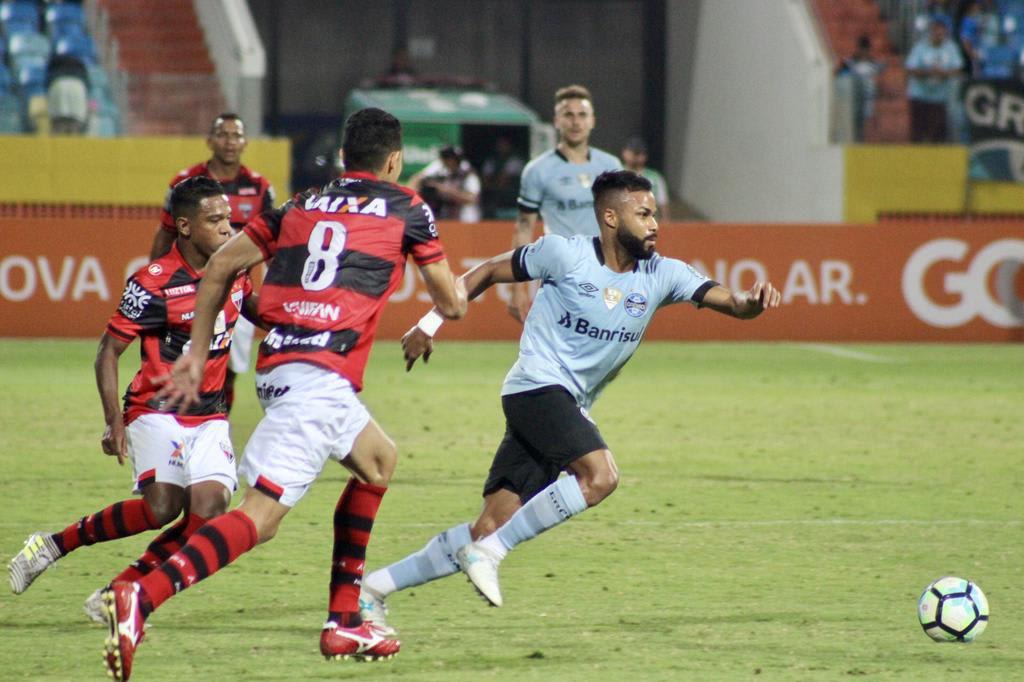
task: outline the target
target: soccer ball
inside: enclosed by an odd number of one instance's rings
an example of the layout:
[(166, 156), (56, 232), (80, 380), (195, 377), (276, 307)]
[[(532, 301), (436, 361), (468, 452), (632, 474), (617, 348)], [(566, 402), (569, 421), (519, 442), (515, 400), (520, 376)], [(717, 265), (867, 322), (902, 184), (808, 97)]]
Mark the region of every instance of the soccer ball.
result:
[(989, 607), (986, 597), (978, 586), (972, 582), (958, 577), (943, 577), (933, 582), (925, 588), (918, 602), (918, 616), (923, 629), (932, 639), (942, 642), (952, 641), (961, 642), (971, 642), (985, 630), (989, 617)]

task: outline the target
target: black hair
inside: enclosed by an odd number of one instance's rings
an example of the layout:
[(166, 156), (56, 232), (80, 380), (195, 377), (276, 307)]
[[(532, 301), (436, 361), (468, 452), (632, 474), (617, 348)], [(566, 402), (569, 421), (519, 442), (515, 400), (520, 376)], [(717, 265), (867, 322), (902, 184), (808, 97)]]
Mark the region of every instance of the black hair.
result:
[(639, 191), (651, 191), (653, 186), (649, 180), (641, 175), (629, 170), (617, 170), (602, 172), (594, 181), (591, 188), (596, 208), (601, 202), (603, 197), (611, 192), (622, 191), (630, 192)]
[(193, 176), (179, 182), (172, 189), (169, 202), (171, 215), (175, 218), (191, 215), (195, 213), (203, 199), (214, 196), (219, 196), (225, 193), (223, 186), (216, 180), (207, 176)]
[(382, 169), (389, 154), (402, 149), (402, 134), (400, 121), (392, 115), (378, 108), (364, 108), (352, 114), (346, 122), (343, 134), (342, 148), (344, 165), (347, 171), (363, 171), (376, 172)]
[(238, 114), (231, 112), (225, 112), (220, 114), (212, 121), (209, 135), (215, 134), (218, 127), (221, 123), (228, 121), (236, 121), (240, 124), (244, 125), (244, 123)]

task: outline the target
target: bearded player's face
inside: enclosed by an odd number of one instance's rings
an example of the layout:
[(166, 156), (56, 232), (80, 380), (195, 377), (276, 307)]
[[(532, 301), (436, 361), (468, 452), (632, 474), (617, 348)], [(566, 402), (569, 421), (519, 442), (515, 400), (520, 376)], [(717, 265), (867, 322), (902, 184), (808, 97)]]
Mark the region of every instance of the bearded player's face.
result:
[(206, 197), (201, 200), (195, 215), (189, 220), (189, 238), (199, 253), (208, 258), (234, 234), (230, 224), (231, 209), (227, 197), (223, 195)]
[(616, 230), (616, 237), (622, 247), (636, 260), (645, 260), (651, 258), (654, 253), (658, 230), (655, 199), (651, 191), (637, 191), (627, 193), (617, 210), (618, 218), (618, 226)]

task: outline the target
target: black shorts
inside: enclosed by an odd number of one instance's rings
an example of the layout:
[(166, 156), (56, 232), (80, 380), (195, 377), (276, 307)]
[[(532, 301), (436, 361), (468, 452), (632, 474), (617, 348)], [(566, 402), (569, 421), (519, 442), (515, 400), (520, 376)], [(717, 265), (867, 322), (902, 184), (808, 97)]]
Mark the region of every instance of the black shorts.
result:
[(596, 425), (586, 416), (566, 389), (559, 386), (549, 386), (520, 393), (502, 396), (502, 405), (506, 420), (506, 433), (496, 452), (484, 489), (485, 496), (500, 489), (506, 489), (518, 494), (523, 503), (557, 479), (561, 471), (578, 458), (596, 450), (608, 449)]

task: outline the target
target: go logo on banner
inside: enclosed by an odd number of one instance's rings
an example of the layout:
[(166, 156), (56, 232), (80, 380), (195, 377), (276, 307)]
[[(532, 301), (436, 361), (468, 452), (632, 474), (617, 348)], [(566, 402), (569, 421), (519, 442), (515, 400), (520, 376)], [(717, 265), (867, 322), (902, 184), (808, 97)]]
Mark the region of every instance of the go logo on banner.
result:
[[(988, 244), (978, 252), (963, 271), (947, 273), (943, 279), (943, 293), (960, 297), (957, 303), (949, 305), (938, 303), (930, 297), (924, 286), (926, 274), (933, 265), (942, 261), (962, 263), (969, 250), (968, 242), (956, 239), (947, 238), (930, 241), (917, 248), (907, 261), (902, 274), (902, 292), (909, 308), (921, 320), (935, 327), (948, 328), (962, 326), (978, 316), (994, 326), (1005, 328), (1024, 326), (1024, 303), (1015, 290), (1015, 279), (1024, 266), (1024, 241), (1016, 239), (1001, 239)], [(987, 284), (992, 270), (996, 269), (996, 293), (999, 300), (993, 297)]]

